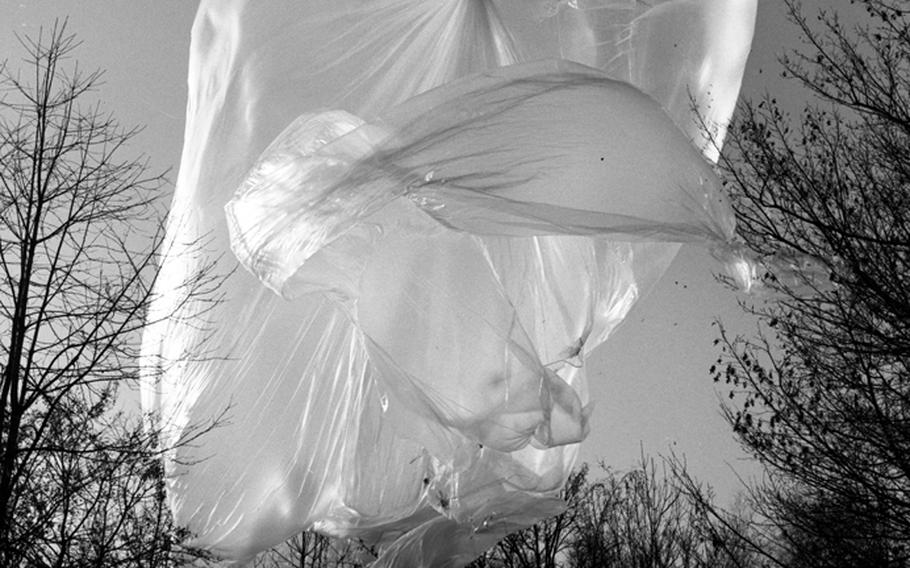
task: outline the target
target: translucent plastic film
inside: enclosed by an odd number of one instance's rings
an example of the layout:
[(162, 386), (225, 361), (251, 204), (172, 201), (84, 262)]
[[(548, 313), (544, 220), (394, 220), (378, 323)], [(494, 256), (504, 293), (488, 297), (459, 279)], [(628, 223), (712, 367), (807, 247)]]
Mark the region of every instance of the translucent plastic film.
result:
[[(680, 243), (698, 243), (722, 251), (735, 248), (734, 220), (711, 167), (736, 98), (754, 23), (755, 0), (671, 0), (652, 6), (633, 1), (441, 0), (344, 0), (273, 3), (203, 0), (193, 30), (185, 143), (158, 292), (143, 350), (147, 374), (142, 403), (158, 415), (170, 446), (219, 415), (223, 425), (168, 455), (168, 494), (175, 517), (195, 534), (195, 544), (240, 562), (306, 528), (369, 539), (382, 550), (379, 566), (463, 565), (506, 534), (562, 510), (556, 497), (592, 424), (584, 366), (585, 355), (603, 341), (671, 261)], [(185, 284), (207, 266), (222, 278), (215, 294), (187, 299)]]

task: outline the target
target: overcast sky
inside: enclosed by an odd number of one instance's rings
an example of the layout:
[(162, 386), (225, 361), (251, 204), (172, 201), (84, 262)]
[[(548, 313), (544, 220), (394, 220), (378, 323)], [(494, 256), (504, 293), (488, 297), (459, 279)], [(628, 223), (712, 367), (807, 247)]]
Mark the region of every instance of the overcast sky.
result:
[[(590, 438), (583, 444), (582, 459), (591, 462), (601, 460), (619, 469), (628, 468), (643, 448), (648, 454), (665, 453), (670, 449), (686, 456), (692, 473), (713, 485), (725, 501), (738, 485), (731, 466), (748, 476), (758, 471), (747, 463), (718, 412), (718, 397), (707, 371), (716, 357), (714, 318), (720, 318), (731, 328), (748, 333), (751, 324), (742, 317), (735, 293), (714, 282), (713, 272), (719, 269), (705, 251), (685, 247), (656, 289), (633, 309), (624, 324), (589, 361), (589, 377), (595, 408)], [(148, 154), (157, 169), (173, 168), (171, 179), (175, 179), (181, 149), (186, 98), (186, 71), (190, 30), (197, 3), (186, 0), (125, 1), (103, 0), (0, 0), (0, 59), (7, 59), (10, 66), (18, 68), (21, 52), (13, 33), (36, 35), (40, 25), (51, 26), (55, 17), (69, 17), (69, 27), (84, 43), (76, 54), (83, 67), (105, 69), (105, 82), (98, 96), (123, 124), (147, 125), (132, 149)], [(783, 17), (783, 0), (760, 0), (757, 31), (742, 91), (745, 97), (758, 98), (764, 90), (783, 90), (775, 57), (784, 48), (797, 45), (792, 28)], [(817, 6), (843, 6), (848, 0), (814, 0), (805, 3), (810, 11)]]

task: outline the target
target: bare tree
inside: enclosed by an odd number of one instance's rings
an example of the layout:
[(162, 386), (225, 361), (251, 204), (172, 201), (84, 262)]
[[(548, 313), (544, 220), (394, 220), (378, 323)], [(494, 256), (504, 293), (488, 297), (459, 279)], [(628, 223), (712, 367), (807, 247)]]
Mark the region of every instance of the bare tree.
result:
[[(726, 533), (714, 533), (702, 511), (678, 482), (678, 478), (664, 469), (659, 472), (653, 459), (643, 456), (636, 467), (621, 475), (606, 469), (608, 476), (590, 484), (576, 514), (578, 526), (570, 555), (571, 566), (581, 568), (596, 567), (713, 568), (755, 566), (751, 552), (726, 547)], [(713, 504), (713, 500), (708, 496), (707, 501)]]
[(754, 337), (731, 337), (721, 329), (722, 354), (712, 372), (714, 380), (731, 386), (727, 417), (743, 446), (767, 467), (770, 481), (756, 492), (756, 502), (773, 527), (770, 533), (784, 549), (775, 559), (792, 566), (906, 566), (910, 561), (910, 240), (910, 10), (903, 0), (864, 0), (853, 3), (855, 25), (846, 25), (838, 12), (822, 11), (816, 20), (806, 17), (796, 0), (786, 2), (804, 41), (804, 51), (783, 58), (784, 73), (802, 84), (816, 100), (793, 122), (772, 97), (744, 106), (728, 140), (723, 166), (733, 196), (741, 233), (752, 248), (786, 271), (769, 270), (764, 279), (776, 299), (745, 306), (760, 318), (760, 333)]
[[(118, 407), (118, 389), (138, 381), (140, 340), (157, 272), (156, 262), (162, 245), (161, 175), (148, 173), (147, 160), (123, 157), (137, 129), (124, 129), (92, 101), (101, 73), (84, 71), (69, 59), (79, 43), (57, 23), (49, 33), (19, 40), (26, 54), (22, 72), (0, 68), (0, 464), (0, 566), (166, 566), (180, 564), (186, 556), (177, 543), (183, 535), (173, 526), (164, 503), (163, 480), (155, 431), (145, 427), (140, 417), (130, 418)], [(201, 272), (177, 290), (188, 297), (213, 293), (215, 279)]]
[[(584, 466), (571, 474), (562, 494), (568, 506), (565, 512), (507, 537), (470, 565), (474, 568), (551, 568), (562, 567), (585, 568), (634, 567), (649, 568), (726, 568), (759, 566), (756, 555), (750, 550), (728, 543), (728, 531), (717, 529), (698, 502), (691, 500), (685, 486), (677, 483), (678, 477), (657, 469), (654, 460), (643, 456), (638, 464), (628, 472), (619, 473), (601, 464), (602, 478), (589, 480), (589, 467)], [(703, 491), (700, 495), (713, 507), (713, 502)]]
[(293, 537), (284, 543), (260, 554), (251, 563), (252, 568), (363, 568), (370, 565), (377, 556), (377, 551), (360, 540), (332, 538), (312, 531), (305, 531)]

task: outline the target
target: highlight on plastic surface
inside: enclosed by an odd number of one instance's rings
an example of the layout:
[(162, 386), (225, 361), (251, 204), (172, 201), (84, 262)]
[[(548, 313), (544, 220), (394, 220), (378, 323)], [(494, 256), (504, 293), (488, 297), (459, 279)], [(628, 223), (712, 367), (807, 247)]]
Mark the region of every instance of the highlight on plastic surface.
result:
[[(226, 422), (197, 443), (174, 448), (166, 463), (168, 497), (177, 522), (194, 532), (194, 543), (239, 563), (305, 529), (367, 539), (382, 551), (377, 566), (462, 566), (508, 533), (563, 510), (557, 496), (593, 423), (585, 373), (585, 356), (603, 342), (668, 266), (682, 242), (707, 246), (749, 282), (755, 272), (737, 246), (734, 218), (712, 167), (738, 93), (755, 19), (755, 0), (669, 0), (650, 4), (633, 0), (312, 0), (277, 4), (244, 0), (203, 0), (192, 31), (185, 143), (168, 231), (169, 245), (153, 310), (171, 317), (149, 328), (144, 339), (145, 366), (159, 369), (143, 386), (143, 405), (159, 417), (169, 447), (194, 425), (224, 414)], [(167, 286), (211, 264), (224, 276), (218, 303), (184, 302)]]

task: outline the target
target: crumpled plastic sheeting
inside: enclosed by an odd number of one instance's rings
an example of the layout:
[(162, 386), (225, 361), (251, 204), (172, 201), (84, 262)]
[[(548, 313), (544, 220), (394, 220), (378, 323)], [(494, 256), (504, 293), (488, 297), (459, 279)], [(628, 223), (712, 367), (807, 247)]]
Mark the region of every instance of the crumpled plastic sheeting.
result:
[[(684, 241), (703, 244), (729, 256), (736, 253), (733, 217), (711, 168), (737, 95), (754, 24), (755, 0), (671, 0), (651, 6), (632, 0), (313, 0), (275, 4), (240, 0), (203, 0), (193, 30), (185, 143), (156, 299), (144, 341), (144, 407), (158, 414), (165, 447), (226, 412), (222, 426), (167, 455), (168, 496), (176, 519), (196, 535), (193, 543), (240, 562), (304, 529), (366, 538), (382, 548), (379, 566), (461, 566), (509, 532), (563, 510), (558, 492), (590, 427), (584, 356), (607, 338), (639, 297), (660, 276)], [(217, 297), (186, 297), (184, 283), (209, 264), (225, 277)]]

